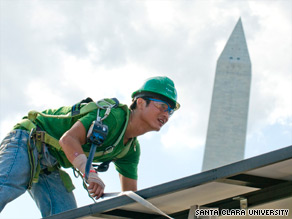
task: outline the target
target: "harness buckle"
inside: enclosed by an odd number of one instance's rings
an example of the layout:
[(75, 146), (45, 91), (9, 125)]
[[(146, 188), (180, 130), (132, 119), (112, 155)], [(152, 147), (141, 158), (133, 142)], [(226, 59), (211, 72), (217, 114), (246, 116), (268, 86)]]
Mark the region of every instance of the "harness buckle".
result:
[(114, 150), (114, 146), (110, 146), (106, 148), (104, 152), (104, 154), (106, 154), (110, 153)]
[(36, 141), (39, 141), (44, 142), (44, 140), (45, 132), (43, 131), (36, 131), (35, 133), (35, 137)]

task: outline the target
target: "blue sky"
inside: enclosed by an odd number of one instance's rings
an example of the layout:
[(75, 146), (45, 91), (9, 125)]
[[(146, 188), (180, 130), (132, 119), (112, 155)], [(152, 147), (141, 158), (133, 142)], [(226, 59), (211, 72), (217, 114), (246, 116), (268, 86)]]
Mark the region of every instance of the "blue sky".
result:
[[(173, 79), (178, 91), (178, 100), (182, 107), (171, 118), (166, 126), (158, 133), (149, 133), (139, 138), (142, 149), (138, 186), (142, 189), (200, 172), (201, 168), (209, 115), (216, 62), (237, 21), (241, 16), (252, 64), (252, 80), (245, 157), (250, 157), (291, 145), (292, 139), (292, 122), (291, 118), (292, 106), (292, 43), (292, 4), (289, 0), (267, 1), (246, 1), (236, 0), (204, 1), (142, 0), (122, 1), (90, 0), (76, 1), (0, 0), (0, 134), (1, 140), (15, 123), (31, 109), (40, 110), (73, 104), (88, 96), (96, 100), (106, 97), (116, 97), (123, 103), (130, 104), (132, 92), (140, 86), (146, 78), (158, 75), (165, 75)], [(0, 218), (39, 218), (40, 214), (30, 195), (26, 194), (6, 206)], [(118, 175), (112, 164), (110, 171), (101, 175), (106, 185), (106, 192), (115, 192), (120, 190)], [(93, 203), (82, 187), (81, 179), (74, 179), (76, 189), (75, 194), (79, 206)]]

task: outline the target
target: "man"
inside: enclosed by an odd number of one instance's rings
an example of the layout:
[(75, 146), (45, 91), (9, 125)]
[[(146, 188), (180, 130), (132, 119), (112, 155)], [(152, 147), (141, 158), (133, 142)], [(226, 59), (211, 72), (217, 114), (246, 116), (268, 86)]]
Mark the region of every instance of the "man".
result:
[[(166, 77), (154, 77), (147, 80), (140, 89), (132, 93), (133, 102), (129, 109), (126, 105), (120, 104), (116, 107), (111, 106), (109, 110), (105, 107), (97, 108), (84, 112), (87, 105), (80, 103), (71, 107), (62, 107), (56, 110), (47, 110), (40, 113), (33, 111), (19, 123), (15, 126), (13, 131), (8, 134), (1, 144), (0, 153), (0, 212), (6, 204), (24, 193), (27, 189), (39, 208), (43, 217), (62, 212), (76, 207), (76, 202), (73, 193), (72, 183), (69, 176), (65, 172), (60, 170), (60, 166), (67, 168), (72, 166), (79, 171), (85, 177), (89, 192), (93, 198), (98, 199), (103, 195), (105, 186), (103, 182), (87, 157), (93, 155), (93, 161), (103, 163), (99, 166), (99, 170), (113, 161), (119, 174), (122, 191), (137, 191), (137, 166), (139, 161), (140, 149), (137, 137), (151, 131), (159, 131), (175, 110), (179, 109), (176, 90), (173, 81)], [(101, 145), (95, 142), (101, 140)], [(98, 104), (93, 103), (94, 107)]]

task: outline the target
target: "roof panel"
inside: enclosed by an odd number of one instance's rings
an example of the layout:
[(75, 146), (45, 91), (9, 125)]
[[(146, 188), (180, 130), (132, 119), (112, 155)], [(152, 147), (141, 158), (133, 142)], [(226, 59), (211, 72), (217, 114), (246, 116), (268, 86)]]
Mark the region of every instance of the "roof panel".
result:
[[(285, 148), (224, 166), (159, 185), (138, 191), (137, 194), (149, 201), (161, 210), (178, 218), (185, 218), (191, 206), (196, 205), (204, 207), (212, 207), (236, 209), (240, 208), (239, 201), (234, 199), (236, 197), (246, 198), (250, 208), (290, 208), (290, 217), (292, 213), (292, 146)], [(120, 218), (127, 216), (127, 218), (164, 218), (155, 214), (128, 197), (124, 196), (119, 196), (113, 198), (49, 217), (47, 217), (52, 219), (75, 218), (83, 218), (87, 219), (98, 218), (114, 218), (117, 216)]]

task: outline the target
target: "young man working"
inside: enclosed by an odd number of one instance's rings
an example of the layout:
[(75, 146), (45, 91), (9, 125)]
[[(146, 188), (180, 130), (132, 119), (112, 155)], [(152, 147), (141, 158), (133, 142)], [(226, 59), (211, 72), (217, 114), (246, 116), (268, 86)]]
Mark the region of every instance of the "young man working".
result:
[(60, 166), (67, 168), (72, 166), (79, 171), (85, 177), (89, 192), (93, 198), (98, 199), (103, 195), (105, 186), (92, 165), (89, 157), (93, 157), (93, 162), (101, 162), (100, 169), (113, 161), (119, 173), (122, 191), (137, 191), (137, 169), (140, 153), (140, 148), (137, 137), (151, 131), (159, 131), (168, 120), (172, 113), (180, 107), (177, 101), (177, 93), (173, 81), (166, 77), (155, 77), (147, 80), (140, 89), (132, 94), (133, 101), (130, 109), (125, 105), (119, 104), (109, 109), (105, 107), (94, 108), (83, 113), (88, 105), (80, 103), (71, 107), (62, 107), (56, 110), (47, 110), (40, 113), (32, 112), (14, 127), (13, 131), (8, 134), (1, 144), (0, 151), (0, 212), (6, 204), (24, 193), (27, 189), (39, 208), (43, 217), (62, 212), (76, 207), (76, 203), (70, 178), (65, 172), (60, 170)]

